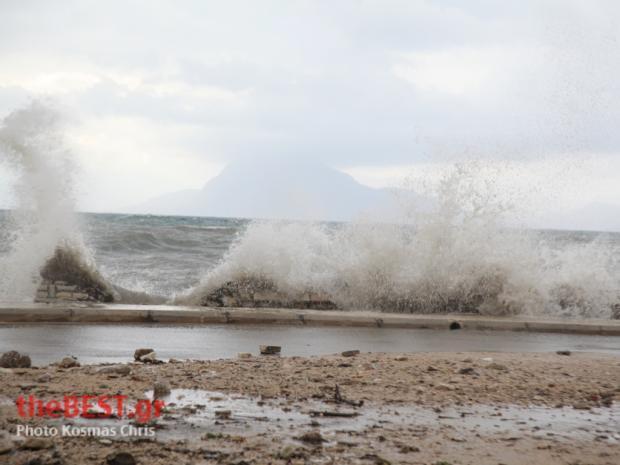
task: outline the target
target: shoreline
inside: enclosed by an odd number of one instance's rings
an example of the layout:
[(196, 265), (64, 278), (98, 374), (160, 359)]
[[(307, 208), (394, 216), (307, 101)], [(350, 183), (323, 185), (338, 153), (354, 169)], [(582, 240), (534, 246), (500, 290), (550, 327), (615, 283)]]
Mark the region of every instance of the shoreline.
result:
[(620, 320), (582, 320), (521, 317), (497, 317), (469, 314), (408, 314), (379, 312), (262, 308), (226, 308), (153, 305), (93, 304), (50, 304), (0, 303), (0, 325), (38, 323), (140, 323), (183, 324), (239, 324), (243, 325), (262, 324), (300, 326), (336, 326), (425, 329), (461, 329), (507, 331), (517, 331), (620, 336)]
[[(417, 464), (477, 464), (568, 463), (615, 464), (620, 457), (620, 431), (617, 427), (620, 393), (620, 357), (606, 354), (476, 353), (361, 353), (346, 357), (341, 354), (305, 357), (289, 357), (245, 355), (232, 359), (210, 360), (171, 360), (158, 364), (131, 363), (76, 366), (63, 368), (55, 364), (33, 368), (0, 370), (0, 444), (5, 446), (4, 463), (21, 465), (29, 460), (66, 465), (111, 463), (108, 458), (122, 452), (130, 454), (137, 464), (199, 463), (204, 464), (259, 464), (354, 463), (362, 465)], [(164, 417), (154, 421), (156, 437), (65, 437), (43, 438), (17, 437), (18, 425), (45, 426), (50, 420), (18, 418), (14, 398), (25, 393), (44, 400), (65, 395), (121, 393), (134, 401), (152, 398), (153, 389), (158, 383), (172, 390)], [(59, 423), (91, 426), (131, 424), (123, 419), (62, 419)]]

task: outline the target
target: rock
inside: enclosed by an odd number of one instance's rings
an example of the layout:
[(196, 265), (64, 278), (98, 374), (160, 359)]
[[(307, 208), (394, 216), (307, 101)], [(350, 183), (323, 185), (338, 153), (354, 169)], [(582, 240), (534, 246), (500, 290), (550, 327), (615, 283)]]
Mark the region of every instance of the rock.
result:
[(144, 363), (147, 364), (163, 364), (164, 362), (156, 358), (156, 354), (155, 352), (151, 352), (142, 356), (139, 360)]
[(201, 306), (216, 307), (240, 307), (263, 308), (269, 307), (276, 308), (296, 308), (326, 310), (339, 308), (328, 295), (315, 292), (287, 293), (280, 291), (274, 283), (268, 280), (251, 278), (227, 282), (217, 289), (210, 290), (206, 295), (194, 295), (192, 299)]
[(154, 352), (154, 349), (148, 348), (140, 348), (135, 350), (134, 355), (134, 360), (139, 361), (145, 355)]
[(106, 457), (106, 463), (109, 465), (135, 465), (136, 461), (132, 454), (125, 452), (117, 452), (112, 454), (111, 454)]
[(346, 350), (348, 351), (343, 351), (341, 354), (341, 356), (346, 357), (352, 357), (356, 356), (360, 354), (360, 351), (358, 350)]
[(219, 411), (215, 411), (215, 417), (218, 419), (230, 419), (231, 415), (231, 411), (229, 410), (217, 410)]
[(441, 383), (435, 386), (436, 391), (437, 390), (450, 391), (454, 391), (455, 389), (455, 387), (448, 384), (442, 383)]
[(0, 367), (5, 368), (27, 368), (31, 367), (31, 360), (29, 356), (23, 355), (16, 351), (10, 351), (3, 354), (0, 358)]
[[(361, 458), (365, 460), (370, 460), (375, 465), (391, 465), (390, 461), (376, 454), (367, 454), (361, 457)], [(436, 465), (443, 465), (443, 462), (437, 462)]]
[(65, 357), (58, 363), (58, 367), (64, 369), (76, 367), (80, 367), (80, 364), (76, 358), (72, 356), (67, 356), (69, 357)]
[(474, 375), (477, 374), (473, 368), (471, 367), (465, 367), (458, 370), (458, 374)]
[(113, 374), (117, 375), (126, 376), (131, 373), (131, 368), (127, 365), (115, 365), (111, 366), (105, 366), (96, 371), (99, 374)]
[(487, 368), (496, 370), (501, 371), (508, 371), (508, 367), (502, 364), (496, 363), (497, 362), (493, 362), (491, 363), (490, 363), (486, 366)]
[(240, 359), (248, 359), (252, 358), (252, 354), (247, 352), (241, 352), (243, 353), (238, 353), (237, 357)]
[(311, 431), (311, 432), (304, 433), (304, 434), (297, 438), (303, 442), (316, 445), (319, 445), (326, 441), (318, 431)]
[(404, 445), (400, 445), (399, 447), (399, 451), (401, 454), (414, 453), (420, 452), (421, 450), (420, 448), (416, 446)]
[(429, 372), (435, 372), (439, 371), (436, 367), (432, 366), (428, 366), (426, 371)]
[(560, 350), (556, 351), (556, 354), (565, 356), (569, 356), (571, 355), (571, 351), (569, 350)]
[(98, 441), (100, 444), (108, 446), (113, 444), (113, 441), (109, 439), (105, 438), (101, 438), (103, 439), (99, 439), (99, 441)]
[(47, 260), (40, 272), (41, 278), (48, 283), (52, 283), (48, 292), (48, 297), (53, 298), (71, 300), (86, 300), (110, 303), (114, 301), (114, 290), (96, 270), (84, 260), (83, 254), (77, 249), (65, 246), (58, 246), (55, 251), (53, 256)]
[(260, 345), (262, 346), (259, 347), (261, 355), (275, 355), (280, 354), (281, 350), (281, 346)]
[(284, 460), (288, 462), (294, 459), (303, 459), (305, 460), (308, 456), (308, 451), (301, 447), (294, 447), (289, 445), (284, 448), (275, 455), (276, 459)]
[(51, 381), (51, 375), (48, 373), (44, 373), (35, 380), (39, 383), (47, 383)]
[(10, 440), (6, 439), (0, 439), (0, 455), (2, 455), (10, 453), (13, 449), (14, 448), (13, 444)]
[(452, 330), (458, 330), (462, 329), (462, 324), (456, 321), (454, 321), (449, 325), (449, 329)]
[(575, 402), (577, 403), (573, 404), (573, 408), (577, 410), (590, 410), (591, 408), (591, 407), (588, 403), (584, 402)]
[(22, 449), (31, 450), (40, 450), (47, 449), (53, 447), (53, 444), (51, 440), (46, 438), (32, 437), (28, 437), (21, 446)]
[(171, 392), (170, 387), (168, 383), (164, 381), (159, 381), (154, 384), (153, 393), (153, 399), (159, 399), (168, 396)]

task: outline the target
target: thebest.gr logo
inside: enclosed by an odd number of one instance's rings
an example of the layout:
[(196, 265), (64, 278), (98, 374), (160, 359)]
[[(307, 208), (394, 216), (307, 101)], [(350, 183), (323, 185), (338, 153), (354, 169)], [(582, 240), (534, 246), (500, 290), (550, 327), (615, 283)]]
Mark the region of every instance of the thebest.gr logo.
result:
[(147, 399), (138, 400), (135, 404), (133, 410), (125, 408), (127, 404), (127, 396), (121, 395), (98, 395), (64, 396), (62, 400), (54, 399), (45, 401), (30, 395), (27, 399), (20, 395), (16, 401), (18, 415), (22, 418), (48, 418), (52, 419), (81, 417), (86, 418), (123, 418), (134, 419), (139, 423), (148, 423), (151, 419), (160, 417), (165, 402), (161, 400), (151, 401)]

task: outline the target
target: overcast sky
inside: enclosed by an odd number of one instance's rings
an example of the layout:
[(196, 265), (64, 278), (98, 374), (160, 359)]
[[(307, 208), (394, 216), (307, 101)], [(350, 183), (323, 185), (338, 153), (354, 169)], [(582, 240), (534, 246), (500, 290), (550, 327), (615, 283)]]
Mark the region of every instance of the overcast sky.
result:
[[(0, 117), (35, 97), (52, 97), (70, 116), (66, 136), (82, 168), (81, 209), (110, 211), (141, 202), (160, 193), (201, 186), (231, 161), (277, 156), (316, 160), (352, 174), (358, 181), (374, 187), (399, 186), (405, 180), (431, 178), (455, 160), (474, 157), (492, 160), (508, 166), (501, 182), (526, 189), (533, 183), (565, 209), (576, 208), (595, 202), (620, 205), (620, 1), (530, 1), (455, 0), (437, 1), (129, 1), (52, 1), (4, 0), (0, 2)], [(5, 176), (0, 195), (0, 205), (9, 203)]]

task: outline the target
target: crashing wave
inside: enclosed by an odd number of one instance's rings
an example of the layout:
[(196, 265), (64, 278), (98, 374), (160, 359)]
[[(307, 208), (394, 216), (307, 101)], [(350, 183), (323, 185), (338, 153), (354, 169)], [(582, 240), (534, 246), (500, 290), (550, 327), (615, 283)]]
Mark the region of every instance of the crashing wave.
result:
[(610, 318), (617, 314), (620, 292), (617, 267), (620, 251), (601, 239), (587, 243), (557, 244), (544, 233), (508, 228), (503, 218), (509, 209), (497, 201), (492, 192), (480, 192), (467, 170), (457, 169), (442, 181), (433, 207), (415, 213), (411, 221), (400, 224), (356, 223), (334, 225), (293, 222), (253, 222), (232, 246), (219, 265), (207, 273), (200, 285), (177, 301), (200, 305), (237, 306), (257, 306), (248, 296), (247, 287), (266, 287), (285, 306), (301, 306), (299, 296), (312, 292), (324, 296), (339, 309), (371, 309), (389, 312), (426, 313), (462, 312), (495, 315), (527, 314), (582, 318)]

